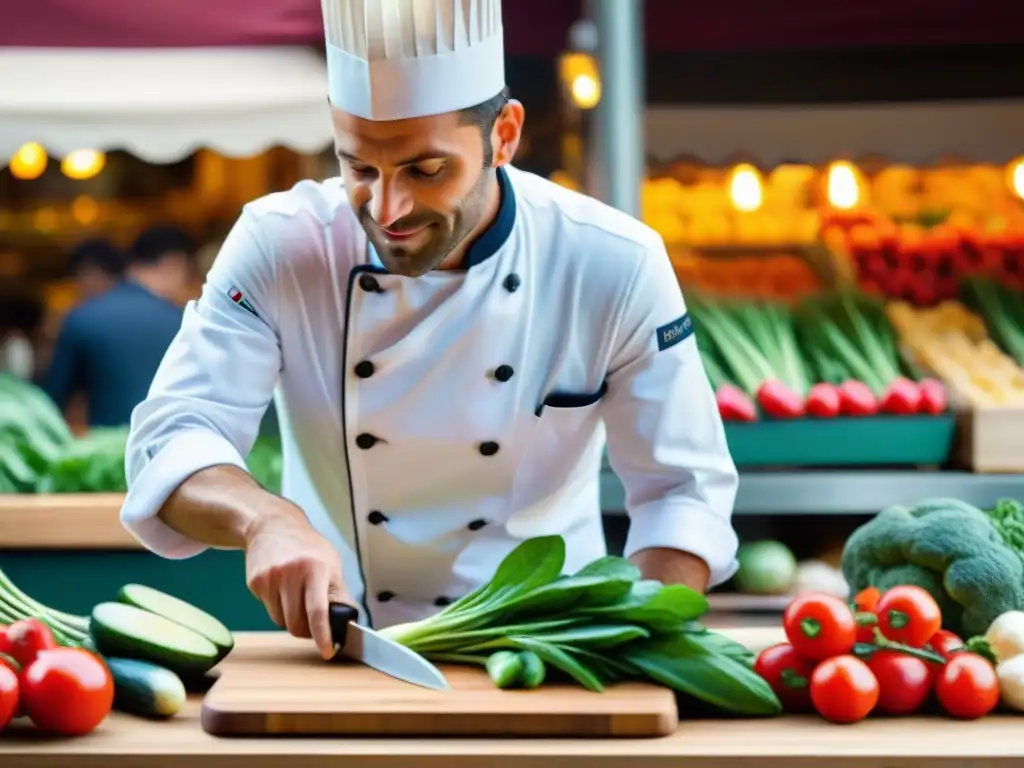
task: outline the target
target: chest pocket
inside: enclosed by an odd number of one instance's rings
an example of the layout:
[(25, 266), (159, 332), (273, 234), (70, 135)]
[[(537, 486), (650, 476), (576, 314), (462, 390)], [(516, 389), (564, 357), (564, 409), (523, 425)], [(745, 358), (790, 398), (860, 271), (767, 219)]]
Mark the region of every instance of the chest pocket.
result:
[(546, 520), (544, 532), (557, 533), (576, 524), (586, 509), (575, 510), (573, 506), (585, 484), (598, 479), (589, 472), (595, 460), (598, 464), (603, 443), (600, 406), (608, 387), (603, 382), (596, 391), (558, 391), (549, 393), (537, 407), (531, 417), (533, 424), (516, 478), (513, 514), (518, 523)]

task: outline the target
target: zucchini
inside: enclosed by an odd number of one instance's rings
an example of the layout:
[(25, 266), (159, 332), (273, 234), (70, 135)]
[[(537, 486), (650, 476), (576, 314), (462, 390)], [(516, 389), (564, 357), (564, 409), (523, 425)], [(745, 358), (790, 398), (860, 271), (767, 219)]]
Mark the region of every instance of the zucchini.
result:
[(226, 626), (211, 615), (180, 599), (147, 586), (136, 584), (127, 584), (118, 591), (118, 600), (122, 603), (131, 605), (175, 622), (204, 636), (218, 648), (221, 659), (234, 648), (234, 637)]
[(543, 682), (546, 676), (546, 666), (542, 659), (533, 651), (519, 651), (519, 656), (521, 663), (520, 679), (524, 688), (531, 689), (539, 687)]
[(167, 668), (142, 660), (107, 656), (104, 660), (113, 677), (115, 689), (114, 708), (119, 711), (138, 716), (153, 718), (168, 718), (177, 714), (182, 708), (186, 700), (186, 689), (180, 677)]
[(504, 689), (516, 686), (520, 681), (520, 674), (522, 670), (522, 661), (515, 651), (502, 650), (491, 654), (486, 661), (486, 669), (496, 687)]
[(169, 619), (124, 603), (104, 602), (95, 606), (91, 614), (89, 632), (98, 651), (105, 656), (123, 657), (152, 662), (179, 674), (202, 674), (212, 668), (221, 658), (220, 650), (206, 637)]

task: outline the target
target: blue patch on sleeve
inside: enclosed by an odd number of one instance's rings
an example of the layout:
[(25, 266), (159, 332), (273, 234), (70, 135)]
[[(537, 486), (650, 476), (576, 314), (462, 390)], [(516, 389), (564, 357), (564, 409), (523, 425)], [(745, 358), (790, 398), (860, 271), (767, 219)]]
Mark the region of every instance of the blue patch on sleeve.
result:
[(692, 320), (686, 312), (680, 318), (656, 329), (657, 342), (659, 351), (665, 350), (677, 344), (693, 334), (694, 328)]

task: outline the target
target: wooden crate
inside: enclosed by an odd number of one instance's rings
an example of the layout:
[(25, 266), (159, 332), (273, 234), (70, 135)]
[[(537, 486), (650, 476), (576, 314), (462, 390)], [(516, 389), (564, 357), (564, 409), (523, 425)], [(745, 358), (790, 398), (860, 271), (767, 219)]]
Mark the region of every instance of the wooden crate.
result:
[(955, 455), (958, 464), (977, 473), (1024, 473), (1024, 406), (975, 409), (961, 407), (958, 412), (957, 441)]

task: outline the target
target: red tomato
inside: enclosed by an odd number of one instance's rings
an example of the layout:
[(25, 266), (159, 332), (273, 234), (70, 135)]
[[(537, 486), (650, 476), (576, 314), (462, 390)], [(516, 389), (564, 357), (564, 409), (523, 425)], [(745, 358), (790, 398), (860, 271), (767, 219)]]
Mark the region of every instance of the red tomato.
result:
[(809, 689), (810, 677), (813, 671), (814, 664), (798, 654), (789, 643), (780, 643), (762, 651), (755, 662), (754, 671), (768, 682), (782, 704), (784, 709), (789, 712), (800, 712), (807, 711), (811, 704)]
[(964, 641), (954, 633), (948, 630), (938, 630), (927, 643), (935, 652), (944, 658), (949, 659), (952, 653), (957, 650), (965, 647)]
[(22, 676), (22, 702), (25, 713), (39, 728), (52, 733), (71, 736), (86, 734), (98, 726), (111, 711), (114, 694), (113, 680), (106, 665), (94, 654), (79, 648), (59, 648), (41, 651), (34, 662), (25, 669)]
[(56, 648), (57, 644), (49, 627), (38, 619), (32, 618), (15, 621), (6, 630), (6, 637), (10, 650), (5, 652), (12, 657), (23, 667), (28, 666), (36, 657), (39, 652)]
[(783, 625), (786, 635), (795, 651), (805, 658), (815, 662), (850, 652), (856, 640), (857, 628), (855, 617), (849, 606), (837, 597), (824, 594), (810, 593), (796, 597), (787, 607), (783, 617)]
[(911, 585), (901, 585), (886, 591), (880, 598), (877, 609), (880, 630), (884, 636), (890, 640), (917, 648), (923, 647), (941, 627), (941, 611), (934, 598), (923, 588)]
[(875, 651), (866, 663), (878, 681), (879, 689), (878, 711), (891, 715), (907, 715), (918, 711), (928, 698), (932, 688), (933, 671), (925, 661), (897, 651)]
[(16, 672), (7, 666), (0, 665), (0, 733), (4, 730), (17, 713), (19, 702), (19, 680)]
[(880, 694), (879, 683), (866, 663), (851, 655), (841, 655), (823, 661), (815, 669), (811, 678), (810, 695), (815, 708), (824, 718), (836, 723), (852, 723), (862, 720), (869, 715), (878, 703)]
[(976, 719), (988, 714), (997, 706), (1000, 694), (998, 680), (994, 667), (983, 657), (971, 652), (960, 652), (953, 655), (939, 673), (935, 682), (935, 689), (938, 700), (943, 709), (954, 717), (962, 719)]

